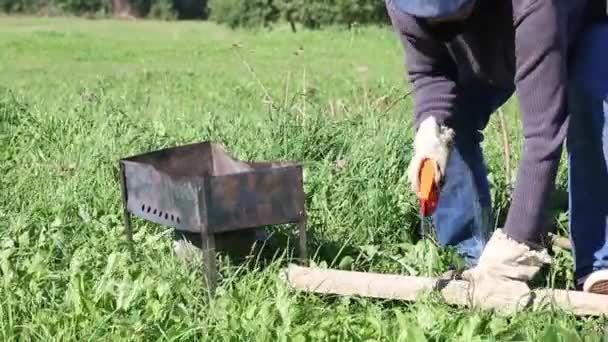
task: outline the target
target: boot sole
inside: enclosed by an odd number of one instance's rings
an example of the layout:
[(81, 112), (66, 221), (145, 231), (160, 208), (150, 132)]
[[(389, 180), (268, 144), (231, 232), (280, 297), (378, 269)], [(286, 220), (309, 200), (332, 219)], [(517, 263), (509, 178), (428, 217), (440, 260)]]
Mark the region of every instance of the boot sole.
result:
[(608, 280), (600, 280), (602, 281), (598, 281), (589, 287), (586, 291), (587, 292), (605, 295), (608, 295)]

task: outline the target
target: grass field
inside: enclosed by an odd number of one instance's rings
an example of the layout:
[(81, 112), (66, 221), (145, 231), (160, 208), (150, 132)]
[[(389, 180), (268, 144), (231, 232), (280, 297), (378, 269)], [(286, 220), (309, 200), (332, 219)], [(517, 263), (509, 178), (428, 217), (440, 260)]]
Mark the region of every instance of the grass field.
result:
[[(417, 240), (418, 219), (417, 204), (404, 179), (412, 135), (409, 126), (412, 104), (404, 77), (401, 46), (391, 31), (378, 28), (290, 33), (288, 29), (269, 32), (235, 32), (207, 23), (125, 22), (61, 19), (1, 18), (0, 23), (0, 239), (0, 335), (3, 340), (95, 340), (330, 341), (361, 340), (370, 341), (535, 340), (552, 341), (601, 340), (606, 320), (580, 319), (555, 310), (508, 317), (447, 306), (430, 297), (413, 304), (354, 298), (327, 297), (291, 292), (278, 278), (279, 271), (290, 261), (286, 252), (262, 268), (251, 258), (245, 266), (221, 256), (221, 282), (216, 297), (211, 300), (201, 287), (200, 266), (181, 263), (172, 254), (171, 231), (136, 219), (135, 250), (131, 256), (124, 236), (119, 186), (116, 176), (118, 158), (164, 147), (205, 140), (221, 141), (236, 158), (253, 160), (292, 159), (305, 164), (310, 253), (315, 264), (338, 268), (421, 275), (439, 275), (454, 258), (452, 251), (437, 249), (431, 239)], [(499, 120), (492, 118), (484, 143), (496, 207), (501, 213), (508, 206)], [(556, 262), (539, 285), (571, 286), (571, 256), (557, 250)], [(515, 103), (505, 105), (515, 165), (521, 140)], [(555, 219), (562, 233), (566, 216), (558, 211)], [(279, 237), (289, 237), (289, 230), (275, 230)], [(559, 186), (565, 185), (562, 171)]]

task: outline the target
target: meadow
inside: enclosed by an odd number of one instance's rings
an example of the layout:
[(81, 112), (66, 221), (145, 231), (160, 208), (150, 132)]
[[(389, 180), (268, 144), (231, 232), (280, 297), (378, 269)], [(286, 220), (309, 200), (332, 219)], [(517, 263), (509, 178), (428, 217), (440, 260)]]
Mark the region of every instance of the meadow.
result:
[[(280, 280), (279, 273), (290, 261), (290, 249), (281, 249), (264, 263), (254, 255), (241, 263), (219, 254), (220, 284), (213, 299), (202, 286), (200, 265), (182, 262), (173, 255), (171, 230), (135, 219), (134, 252), (130, 253), (125, 236), (117, 174), (119, 158), (162, 148), (207, 140), (220, 141), (235, 158), (246, 160), (296, 160), (304, 165), (310, 257), (313, 265), (345, 269), (436, 276), (457, 260), (452, 250), (438, 248), (432, 237), (420, 240), (418, 204), (404, 177), (412, 142), (411, 120), (412, 102), (403, 67), (403, 52), (392, 30), (378, 27), (291, 32), (288, 27), (267, 31), (233, 31), (209, 22), (127, 21), (4, 17), (0, 19), (0, 283), (0, 335), (3, 340), (73, 340), (346, 341), (462, 341), (491, 340), (601, 341), (607, 320), (580, 318), (552, 309), (506, 317), (491, 312), (447, 306), (431, 295), (412, 303), (315, 295), (293, 291)], [(498, 226), (508, 204), (508, 182), (505, 170), (503, 131), (495, 114), (486, 130), (485, 148)], [(538, 282), (538, 286), (572, 287), (572, 259), (568, 251), (555, 250), (555, 262)], [(504, 106), (512, 172), (516, 169), (522, 135), (515, 98)], [(559, 234), (566, 234), (567, 215), (558, 197), (554, 217)], [(293, 236), (288, 227), (269, 227), (281, 242)], [(561, 190), (566, 186), (564, 166), (558, 179)]]

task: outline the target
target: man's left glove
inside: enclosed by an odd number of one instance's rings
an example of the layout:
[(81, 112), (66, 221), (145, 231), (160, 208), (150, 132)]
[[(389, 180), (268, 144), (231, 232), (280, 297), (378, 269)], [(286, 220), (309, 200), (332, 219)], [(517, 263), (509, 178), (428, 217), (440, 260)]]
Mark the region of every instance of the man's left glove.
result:
[(420, 185), (419, 180), (419, 175), (423, 161), (427, 159), (433, 160), (436, 167), (435, 174), (435, 183), (439, 185), (445, 175), (446, 166), (450, 155), (454, 137), (454, 131), (447, 127), (439, 125), (436, 121), (434, 117), (430, 116), (422, 122), (416, 134), (414, 141), (414, 154), (408, 167), (408, 176), (412, 191), (418, 193)]
[[(505, 234), (501, 229), (497, 229), (485, 247), (477, 266), (472, 269), (463, 272), (462, 278), (469, 282), (469, 290), (474, 306), (485, 308), (498, 307), (498, 312), (512, 313), (527, 306), (530, 300), (530, 289), (527, 284), (539, 271), (541, 267), (551, 263), (551, 258), (545, 248), (536, 250), (527, 245), (514, 240)], [(517, 302), (513, 303), (513, 298), (517, 298)]]

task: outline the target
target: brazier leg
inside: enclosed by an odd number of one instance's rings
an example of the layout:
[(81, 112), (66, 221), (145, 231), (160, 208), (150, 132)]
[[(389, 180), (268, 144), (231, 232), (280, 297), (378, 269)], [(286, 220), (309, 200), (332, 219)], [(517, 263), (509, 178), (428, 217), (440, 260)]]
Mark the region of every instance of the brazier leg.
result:
[(203, 261), (203, 269), (206, 280), (207, 285), (211, 294), (214, 294), (217, 283), (217, 267), (215, 257), (215, 237), (213, 233), (209, 233), (207, 228), (201, 227), (201, 246)]
[(302, 264), (306, 265), (308, 264), (307, 260), (308, 260), (307, 246), (306, 225), (307, 220), (304, 216), (298, 223), (299, 239), (299, 255)]
[(132, 227), (131, 224), (131, 216), (127, 209), (125, 207), (123, 214), (124, 217), (126, 234), (130, 252), (132, 253), (134, 252)]
[(126, 178), (124, 168), (124, 166), (121, 162), (120, 167), (120, 181), (122, 197), (123, 213), (123, 217), (125, 225), (125, 231), (130, 250), (132, 253), (134, 249), (133, 244), (133, 238), (131, 220), (131, 216), (128, 210), (127, 200), (128, 200), (127, 196), (126, 185)]

